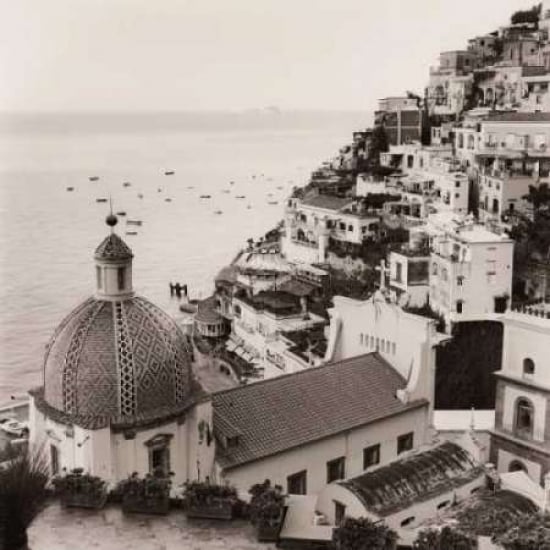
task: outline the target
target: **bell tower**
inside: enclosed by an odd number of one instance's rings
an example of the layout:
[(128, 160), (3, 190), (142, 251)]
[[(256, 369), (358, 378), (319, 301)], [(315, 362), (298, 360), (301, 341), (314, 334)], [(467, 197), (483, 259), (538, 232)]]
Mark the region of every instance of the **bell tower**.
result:
[(110, 228), (110, 233), (96, 249), (94, 255), (96, 275), (96, 298), (108, 301), (118, 301), (130, 298), (134, 295), (132, 284), (132, 262), (133, 254), (131, 250), (118, 235), (114, 232), (114, 228), (118, 222), (118, 218), (115, 215), (111, 214), (106, 217), (106, 223)]

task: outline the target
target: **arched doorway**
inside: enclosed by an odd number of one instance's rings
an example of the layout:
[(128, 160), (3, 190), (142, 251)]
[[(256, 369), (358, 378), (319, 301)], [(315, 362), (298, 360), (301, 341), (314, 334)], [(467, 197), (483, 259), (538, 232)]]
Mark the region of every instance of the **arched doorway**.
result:
[(509, 465), (508, 471), (510, 472), (523, 471), (528, 474), (528, 472), (527, 468), (524, 463), (519, 460), (512, 460)]

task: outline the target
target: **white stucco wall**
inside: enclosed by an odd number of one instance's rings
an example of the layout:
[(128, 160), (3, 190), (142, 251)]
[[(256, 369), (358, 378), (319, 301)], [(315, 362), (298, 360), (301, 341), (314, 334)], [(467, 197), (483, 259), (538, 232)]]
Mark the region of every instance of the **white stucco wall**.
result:
[(170, 444), (170, 468), (174, 473), (173, 482), (175, 487), (188, 479), (197, 479), (199, 475), (197, 463), (199, 464), (201, 477), (213, 476), (214, 450), (214, 440), (208, 446), (205, 440), (199, 444), (198, 424), (202, 419), (209, 424), (212, 433), (212, 414), (210, 401), (200, 403), (189, 411), (182, 422), (171, 421), (161, 426), (137, 431), (132, 439), (125, 439), (124, 433), (112, 433), (109, 427), (97, 430), (87, 430), (77, 426), (66, 426), (48, 418), (36, 408), (32, 399), (30, 411), (31, 433), (31, 445), (42, 446), (46, 456), (50, 459), (50, 444), (58, 448), (59, 467), (69, 470), (79, 467), (110, 482), (115, 483), (136, 471), (141, 475), (149, 473), (149, 450), (145, 442), (161, 434), (171, 435)]
[(251, 486), (268, 478), (275, 484), (281, 484), (286, 491), (287, 485), (287, 477), (303, 470), (307, 470), (307, 494), (318, 494), (327, 484), (326, 462), (341, 457), (346, 457), (346, 477), (353, 477), (363, 473), (363, 449), (372, 445), (380, 444), (380, 462), (384, 465), (397, 457), (397, 437), (410, 432), (414, 432), (413, 443), (415, 448), (425, 440), (427, 424), (427, 407), (423, 407), (360, 428), (293, 449), (276, 455), (224, 471), (224, 478), (246, 493)]
[(500, 472), (509, 472), (511, 462), (519, 460), (527, 469), (527, 473), (532, 480), (537, 480), (541, 479), (541, 466), (540, 464), (527, 459), (522, 456), (520, 457), (503, 449), (498, 449), (497, 458), (497, 470)]

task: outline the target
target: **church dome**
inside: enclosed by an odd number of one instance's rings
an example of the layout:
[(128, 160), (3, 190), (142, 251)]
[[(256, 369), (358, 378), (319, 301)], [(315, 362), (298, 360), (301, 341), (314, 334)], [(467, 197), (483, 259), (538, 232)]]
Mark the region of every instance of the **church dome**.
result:
[[(44, 362), (44, 402), (62, 417), (77, 424), (100, 426), (115, 422), (125, 422), (154, 417), (165, 411), (177, 412), (190, 402), (192, 381), (190, 351), (187, 340), (173, 319), (146, 299), (135, 295), (131, 288), (131, 249), (113, 232), (97, 248), (94, 255), (98, 272), (98, 292), (70, 313), (60, 324), (47, 347)], [(130, 275), (122, 274), (118, 281), (108, 271), (112, 269), (130, 271)], [(119, 288), (124, 288), (124, 293), (119, 293)], [(118, 265), (112, 268), (112, 261)]]

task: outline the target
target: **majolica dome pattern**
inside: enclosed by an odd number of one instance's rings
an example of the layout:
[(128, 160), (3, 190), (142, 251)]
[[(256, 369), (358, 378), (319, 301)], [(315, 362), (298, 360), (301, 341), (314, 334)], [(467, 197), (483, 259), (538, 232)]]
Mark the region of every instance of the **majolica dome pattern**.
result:
[(115, 233), (110, 233), (96, 249), (94, 255), (95, 259), (106, 261), (117, 261), (128, 260), (132, 258), (133, 254), (131, 250), (121, 238)]
[(90, 298), (72, 312), (59, 326), (48, 346), (45, 357), (44, 372), (45, 381), (44, 398), (49, 405), (72, 416), (130, 417), (183, 404), (190, 396), (191, 370), (187, 341), (176, 323), (160, 309), (142, 297), (134, 297), (120, 301), (109, 301)]

